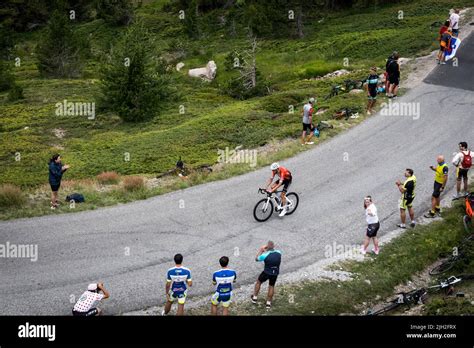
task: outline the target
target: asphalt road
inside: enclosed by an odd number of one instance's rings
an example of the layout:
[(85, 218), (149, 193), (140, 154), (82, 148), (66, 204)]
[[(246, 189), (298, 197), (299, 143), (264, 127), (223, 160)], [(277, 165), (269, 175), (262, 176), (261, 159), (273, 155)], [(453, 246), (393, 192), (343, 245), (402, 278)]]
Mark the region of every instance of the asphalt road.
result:
[[(363, 239), (365, 228), (363, 197), (368, 194), (373, 195), (381, 220), (380, 236), (392, 230), (398, 221), (398, 192), (394, 182), (402, 178), (405, 167), (413, 168), (418, 179), (415, 207), (418, 216), (428, 209), (434, 174), (428, 167), (435, 164), (437, 154), (445, 154), (450, 161), (459, 141), (465, 140), (474, 145), (473, 117), (474, 94), (471, 90), (474, 76), (474, 40), (472, 35), (459, 50), (459, 67), (438, 66), (428, 78), (429, 84), (422, 83), (397, 101), (420, 106), (420, 115), (396, 116), (376, 115), (353, 129), (293, 158), (282, 162), (295, 175), (291, 189), (300, 194), (300, 205), (296, 213), (281, 219), (275, 214), (267, 223), (257, 223), (252, 216), (253, 206), (260, 197), (256, 191), (270, 175), (267, 168), (223, 181), (206, 184), (142, 201), (92, 211), (0, 222), (0, 243), (38, 244), (37, 262), (17, 258), (0, 259), (0, 315), (69, 315), (72, 307), (71, 300), (77, 298), (90, 282), (103, 281), (111, 293), (111, 298), (102, 305), (108, 314), (116, 314), (145, 308), (163, 303), (166, 270), (172, 266), (172, 256), (178, 252), (185, 254), (184, 264), (192, 269), (194, 284), (189, 293), (191, 302), (193, 296), (211, 294), (211, 273), (219, 268), (218, 258), (223, 255), (231, 256), (231, 266), (237, 270), (241, 285), (253, 282), (262, 268), (254, 260), (257, 248), (269, 239), (274, 240), (283, 253), (282, 272), (294, 272), (303, 266), (324, 258), (325, 246), (334, 242), (345, 245), (359, 244)], [(452, 88), (457, 82), (446, 77), (446, 71), (453, 71), (462, 89)], [(451, 173), (448, 186), (454, 186), (454, 179)]]

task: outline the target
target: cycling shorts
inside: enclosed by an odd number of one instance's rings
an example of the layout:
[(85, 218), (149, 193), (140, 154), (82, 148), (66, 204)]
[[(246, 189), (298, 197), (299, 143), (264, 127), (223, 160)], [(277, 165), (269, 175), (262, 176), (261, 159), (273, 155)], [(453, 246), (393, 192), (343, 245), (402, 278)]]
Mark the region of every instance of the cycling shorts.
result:
[(171, 289), (169, 292), (169, 301), (173, 303), (176, 299), (178, 302), (178, 304), (184, 304), (186, 300), (187, 293), (186, 289), (185, 291), (181, 291), (173, 292)]
[(211, 297), (211, 303), (216, 306), (220, 303), (226, 308), (230, 306), (232, 297), (232, 292), (226, 293), (222, 294), (224, 293), (215, 292)]
[(400, 201), (400, 209), (403, 209), (412, 208), (413, 204), (414, 197), (411, 197), (405, 198), (403, 195)]
[(291, 185), (292, 179), (292, 178), (288, 179), (284, 179), (282, 185), (283, 185), (283, 189), (282, 191), (286, 193), (287, 192), (290, 185)]
[(435, 198), (436, 198), (440, 197), (441, 193), (441, 190), (442, 184), (435, 181), (434, 184), (433, 192), (432, 196)]

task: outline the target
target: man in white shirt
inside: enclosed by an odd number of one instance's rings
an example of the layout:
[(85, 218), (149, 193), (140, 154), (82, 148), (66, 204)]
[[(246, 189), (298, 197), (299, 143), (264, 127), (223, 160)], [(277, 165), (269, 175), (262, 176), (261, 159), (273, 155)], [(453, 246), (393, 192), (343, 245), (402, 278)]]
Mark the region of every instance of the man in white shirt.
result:
[(371, 195), (364, 198), (364, 205), (366, 217), (366, 221), (368, 225), (365, 238), (364, 243), (361, 249), (362, 254), (365, 255), (371, 239), (373, 240), (374, 246), (373, 252), (377, 255), (379, 254), (379, 246), (377, 237), (377, 233), (380, 227), (379, 219), (377, 213), (377, 207), (373, 204)]
[(303, 117), (302, 121), (303, 129), (301, 141), (302, 145), (311, 145), (315, 142), (310, 141), (314, 133), (313, 117), (315, 98), (311, 97), (308, 102), (304, 105), (302, 113)]
[[(468, 172), (472, 164), (472, 156), (474, 155), (468, 148), (467, 142), (460, 142), (459, 145), (460, 152), (455, 155), (452, 161), (453, 165), (457, 168), (456, 175), (456, 189), (457, 191), (453, 198), (457, 199), (468, 194)], [(461, 188), (461, 182), (465, 183), (464, 184), (464, 193), (462, 196), (460, 192)]]
[(108, 292), (104, 287), (103, 283), (97, 283), (99, 284), (92, 283), (94, 284), (89, 284), (88, 289), (81, 296), (76, 303), (72, 311), (73, 316), (87, 316), (85, 317), (101, 315), (102, 311), (101, 309), (97, 308), (98, 303), (103, 299), (109, 298), (110, 294)]
[(451, 14), (449, 19), (450, 23), (450, 26), (452, 29), (453, 36), (458, 37), (459, 33), (459, 20), (460, 18), (459, 11), (460, 13), (459, 9), (455, 9), (453, 13)]

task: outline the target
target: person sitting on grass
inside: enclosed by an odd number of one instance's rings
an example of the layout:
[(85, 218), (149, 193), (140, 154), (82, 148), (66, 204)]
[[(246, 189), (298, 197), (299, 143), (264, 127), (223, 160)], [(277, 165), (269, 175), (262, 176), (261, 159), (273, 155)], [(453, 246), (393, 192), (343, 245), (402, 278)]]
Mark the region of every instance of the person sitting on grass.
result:
[(58, 195), (58, 191), (60, 187), (62, 176), (65, 171), (71, 167), (68, 165), (62, 165), (60, 154), (56, 154), (52, 156), (49, 162), (49, 181), (52, 192), (51, 197), (51, 209), (56, 209), (59, 205)]

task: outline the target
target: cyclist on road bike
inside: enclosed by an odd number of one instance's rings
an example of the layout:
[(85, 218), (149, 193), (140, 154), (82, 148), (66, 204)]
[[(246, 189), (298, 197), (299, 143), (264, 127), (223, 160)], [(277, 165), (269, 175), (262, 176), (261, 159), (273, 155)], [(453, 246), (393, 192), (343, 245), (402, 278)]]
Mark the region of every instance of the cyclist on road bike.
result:
[[(269, 179), (267, 183), (266, 188), (267, 192), (272, 193), (276, 191), (280, 187), (283, 185), (283, 189), (281, 195), (281, 204), (282, 210), (279, 216), (282, 217), (287, 213), (288, 209), (286, 202), (286, 194), (289, 187), (292, 181), (292, 175), (290, 171), (286, 168), (282, 166), (275, 162), (271, 166), (272, 175)], [(273, 182), (275, 175), (278, 175), (279, 179), (278, 181)]]

